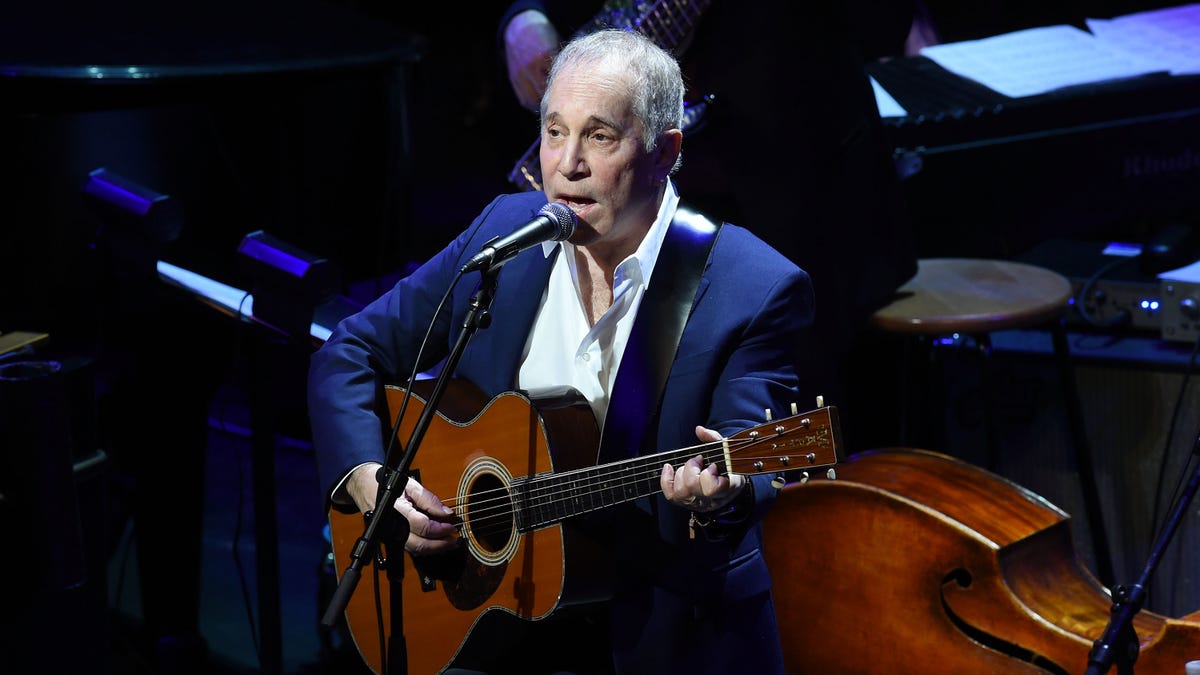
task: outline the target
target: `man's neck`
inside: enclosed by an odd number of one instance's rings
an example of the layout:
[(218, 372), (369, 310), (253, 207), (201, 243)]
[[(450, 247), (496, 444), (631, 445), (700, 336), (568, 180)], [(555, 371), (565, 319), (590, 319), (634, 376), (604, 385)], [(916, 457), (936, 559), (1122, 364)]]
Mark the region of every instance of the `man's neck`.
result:
[(595, 258), (593, 251), (578, 246), (575, 250), (575, 263), (579, 282), (580, 296), (591, 325), (594, 326), (612, 304), (614, 294), (613, 282), (616, 266), (629, 255), (627, 254), (609, 265), (606, 258), (603, 263)]

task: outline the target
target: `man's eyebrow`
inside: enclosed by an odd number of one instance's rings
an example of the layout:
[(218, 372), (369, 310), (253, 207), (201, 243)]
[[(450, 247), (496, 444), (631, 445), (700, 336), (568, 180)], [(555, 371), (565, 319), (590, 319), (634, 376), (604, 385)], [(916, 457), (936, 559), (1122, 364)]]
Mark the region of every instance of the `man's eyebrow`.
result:
[[(601, 126), (619, 131), (622, 127), (614, 121), (606, 118), (591, 114), (588, 118), (588, 126)], [(549, 112), (544, 119), (547, 123), (560, 121), (561, 115), (556, 112)]]
[(618, 131), (621, 127), (615, 121), (594, 115), (590, 115), (588, 119), (594, 125), (604, 126)]

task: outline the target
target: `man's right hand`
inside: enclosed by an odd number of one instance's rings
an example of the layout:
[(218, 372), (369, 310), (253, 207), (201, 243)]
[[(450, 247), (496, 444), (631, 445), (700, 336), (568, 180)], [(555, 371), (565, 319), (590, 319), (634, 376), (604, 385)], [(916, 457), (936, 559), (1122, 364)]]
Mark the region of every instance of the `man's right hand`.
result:
[[(451, 549), (461, 544), (458, 534), (458, 519), (453, 510), (443, 504), (440, 498), (410, 477), (403, 492), (395, 501), (395, 509), (407, 520), (409, 535), (405, 543), (405, 549), (415, 555), (431, 554)], [(353, 471), (345, 486), (348, 494), (361, 512), (365, 513), (374, 509), (379, 487), (377, 477), (381, 464), (374, 463), (361, 465)]]

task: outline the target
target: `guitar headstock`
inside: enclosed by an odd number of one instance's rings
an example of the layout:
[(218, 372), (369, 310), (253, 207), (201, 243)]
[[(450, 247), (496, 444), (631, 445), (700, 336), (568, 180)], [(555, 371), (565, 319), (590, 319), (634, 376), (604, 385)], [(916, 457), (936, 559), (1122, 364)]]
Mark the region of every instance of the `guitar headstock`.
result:
[(827, 469), (826, 476), (831, 479), (837, 477), (832, 468), (840, 459), (842, 443), (837, 407), (822, 406), (807, 412), (795, 414), (783, 419), (770, 421), (734, 434), (726, 439), (728, 472), (744, 474), (798, 472), (798, 481), (808, 481), (810, 470)]

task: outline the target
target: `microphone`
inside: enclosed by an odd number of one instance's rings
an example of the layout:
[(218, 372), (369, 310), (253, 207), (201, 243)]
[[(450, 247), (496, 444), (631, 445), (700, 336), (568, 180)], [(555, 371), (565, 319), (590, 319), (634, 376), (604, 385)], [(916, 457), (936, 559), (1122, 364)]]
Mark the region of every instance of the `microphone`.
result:
[(578, 218), (573, 211), (561, 203), (551, 202), (542, 207), (537, 216), (508, 235), (491, 240), (461, 268), (461, 274), (480, 269), (501, 266), (522, 251), (548, 241), (561, 241), (569, 238), (577, 226)]

